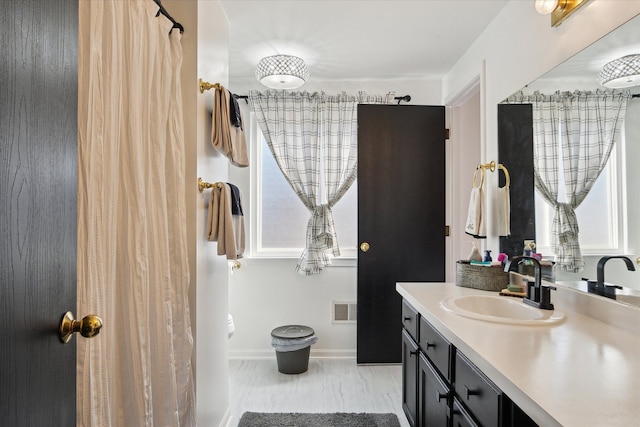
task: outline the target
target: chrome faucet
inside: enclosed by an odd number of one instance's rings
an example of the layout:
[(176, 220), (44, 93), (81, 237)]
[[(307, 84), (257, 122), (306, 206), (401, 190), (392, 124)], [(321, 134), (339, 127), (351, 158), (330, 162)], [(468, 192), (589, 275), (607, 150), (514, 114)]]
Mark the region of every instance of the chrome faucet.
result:
[(511, 270), (511, 266), (515, 261), (517, 266), (526, 260), (532, 261), (534, 265), (534, 282), (527, 281), (526, 297), (523, 300), (524, 303), (542, 309), (549, 310), (553, 310), (554, 306), (550, 301), (550, 290), (556, 290), (556, 287), (550, 286), (542, 285), (541, 276), (541, 266), (539, 261), (535, 258), (527, 256), (517, 256), (508, 260), (503, 271), (508, 272)]
[(628, 270), (631, 271), (635, 271), (635, 268), (631, 259), (625, 256), (602, 256), (598, 262), (597, 267), (597, 279), (594, 287), (593, 281), (588, 281), (589, 291), (609, 298), (615, 299), (615, 289), (622, 289), (622, 287), (617, 285), (606, 285), (604, 277), (604, 265), (611, 259), (618, 258), (624, 260)]

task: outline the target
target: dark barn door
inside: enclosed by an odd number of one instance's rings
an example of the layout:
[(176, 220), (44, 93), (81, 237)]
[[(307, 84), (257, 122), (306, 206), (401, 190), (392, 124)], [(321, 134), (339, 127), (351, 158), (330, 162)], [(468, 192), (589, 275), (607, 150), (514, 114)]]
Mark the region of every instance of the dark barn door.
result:
[(58, 328), (63, 314), (68, 310), (75, 312), (76, 300), (77, 102), (78, 0), (2, 0), (0, 47), (2, 52), (0, 90), (0, 259), (0, 425), (16, 427), (27, 426), (50, 426), (63, 427), (76, 426), (76, 338), (63, 345), (58, 337)]
[(443, 282), (445, 277), (445, 110), (442, 106), (386, 105), (360, 105), (358, 109), (358, 236), (360, 248), (358, 254), (358, 281), (357, 362), (361, 364), (400, 363), (402, 354), (401, 323), (401, 297), (395, 290), (396, 282)]

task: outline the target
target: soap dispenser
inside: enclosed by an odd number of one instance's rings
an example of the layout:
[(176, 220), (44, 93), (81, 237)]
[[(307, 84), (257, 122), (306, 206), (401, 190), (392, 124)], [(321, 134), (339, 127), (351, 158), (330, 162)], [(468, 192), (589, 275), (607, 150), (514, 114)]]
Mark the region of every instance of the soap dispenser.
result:
[(491, 251), (492, 250), (485, 250), (485, 254), (483, 260), (485, 262), (492, 262)]
[(480, 262), (482, 261), (482, 257), (476, 245), (476, 242), (472, 242), (473, 245), (472, 250), (469, 256), (469, 260), (472, 261), (476, 261)]

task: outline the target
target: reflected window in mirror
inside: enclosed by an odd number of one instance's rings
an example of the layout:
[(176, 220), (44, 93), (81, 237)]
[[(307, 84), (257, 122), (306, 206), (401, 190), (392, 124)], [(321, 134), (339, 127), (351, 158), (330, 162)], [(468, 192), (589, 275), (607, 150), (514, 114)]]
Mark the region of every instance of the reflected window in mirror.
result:
[(506, 100), (506, 104), (530, 105), (532, 110), (535, 182), (535, 225), (538, 249), (545, 256), (555, 255), (562, 271), (578, 273), (584, 269), (583, 255), (612, 254), (622, 253), (627, 249), (626, 234), (626, 209), (624, 161), (625, 141), (625, 113), (632, 94), (628, 92), (582, 91), (566, 92), (557, 91), (548, 95), (536, 91), (531, 95), (526, 95), (521, 92), (513, 95)]
[[(612, 152), (607, 165), (598, 178), (588, 195), (582, 203), (575, 211), (580, 229), (580, 241), (582, 255), (598, 255), (624, 252), (625, 240), (624, 228), (625, 214), (625, 198), (621, 190), (624, 185), (619, 159), (623, 150), (624, 137), (622, 137), (619, 144)], [(553, 209), (540, 195), (536, 189), (535, 198), (537, 240), (536, 243), (539, 251), (544, 254), (551, 254), (551, 230), (554, 213)], [(565, 193), (562, 173), (559, 173), (559, 200), (563, 202), (567, 200)]]

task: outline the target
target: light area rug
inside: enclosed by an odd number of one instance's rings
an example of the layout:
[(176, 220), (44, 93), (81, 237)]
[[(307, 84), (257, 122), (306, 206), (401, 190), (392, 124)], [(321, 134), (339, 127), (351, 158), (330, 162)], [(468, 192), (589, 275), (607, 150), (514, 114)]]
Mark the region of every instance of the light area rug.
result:
[(396, 415), (392, 413), (273, 413), (245, 412), (242, 416), (237, 427), (273, 427), (277, 426), (294, 427), (400, 427), (400, 423)]

